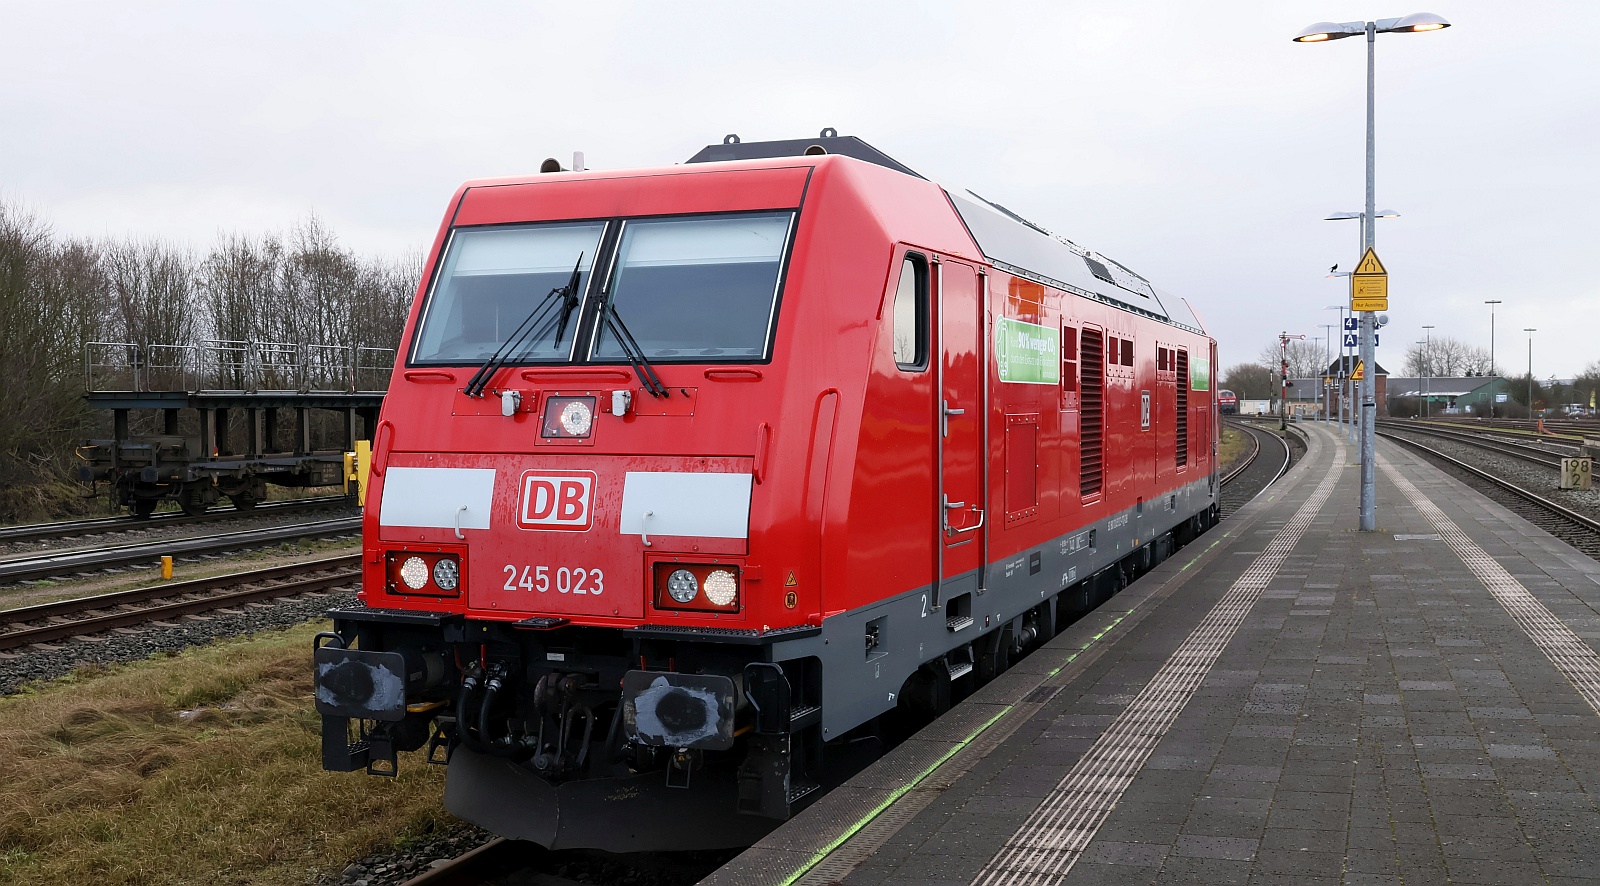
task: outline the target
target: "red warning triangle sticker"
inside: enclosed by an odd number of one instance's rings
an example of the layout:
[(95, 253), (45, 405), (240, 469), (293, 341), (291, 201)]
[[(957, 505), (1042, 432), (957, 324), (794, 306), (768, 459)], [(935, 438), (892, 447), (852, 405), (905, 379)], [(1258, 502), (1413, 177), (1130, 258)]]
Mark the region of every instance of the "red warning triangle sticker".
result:
[(786, 587), (796, 587), (798, 584), (794, 570), (790, 570), (784, 585)]

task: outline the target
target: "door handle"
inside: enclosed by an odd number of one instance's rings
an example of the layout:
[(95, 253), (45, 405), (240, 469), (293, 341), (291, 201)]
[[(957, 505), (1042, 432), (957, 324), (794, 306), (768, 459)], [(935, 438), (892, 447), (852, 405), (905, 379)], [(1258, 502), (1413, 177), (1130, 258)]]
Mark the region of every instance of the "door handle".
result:
[(978, 521), (972, 526), (958, 529), (951, 526), (949, 520), (949, 512), (953, 510), (966, 507), (966, 502), (952, 501), (945, 495), (943, 505), (945, 513), (943, 517), (943, 527), (947, 535), (957, 535), (975, 531), (979, 529), (984, 525), (986, 513), (983, 509), (972, 508), (978, 517)]
[(948, 400), (942, 400), (941, 419), (942, 436), (947, 437), (949, 432), (949, 424), (948, 419), (952, 416), (964, 415), (966, 410), (963, 408), (950, 408)]

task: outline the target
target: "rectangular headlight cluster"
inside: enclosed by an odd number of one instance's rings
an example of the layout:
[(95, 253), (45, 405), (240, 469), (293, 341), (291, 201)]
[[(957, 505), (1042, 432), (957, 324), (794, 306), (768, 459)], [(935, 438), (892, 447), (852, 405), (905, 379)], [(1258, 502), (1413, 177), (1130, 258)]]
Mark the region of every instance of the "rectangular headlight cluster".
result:
[(389, 594), (447, 597), (459, 597), (462, 592), (463, 579), (459, 556), (452, 553), (430, 553), (403, 551), (388, 551), (386, 555), (386, 585)]
[(739, 568), (731, 564), (661, 562), (653, 565), (653, 591), (654, 604), (657, 609), (737, 613), (741, 610)]

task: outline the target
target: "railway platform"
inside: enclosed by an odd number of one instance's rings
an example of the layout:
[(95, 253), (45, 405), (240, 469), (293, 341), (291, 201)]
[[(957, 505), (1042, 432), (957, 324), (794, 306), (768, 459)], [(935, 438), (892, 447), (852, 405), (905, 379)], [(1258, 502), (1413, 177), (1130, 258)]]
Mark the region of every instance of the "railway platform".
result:
[(708, 878), (704, 884), (1269, 884), (1600, 883), (1600, 565), (1391, 443), (1378, 445), (1378, 532), (1357, 532), (1359, 471), (1354, 447), (1329, 428), (1311, 424), (1309, 450), (1295, 468), (1260, 497)]

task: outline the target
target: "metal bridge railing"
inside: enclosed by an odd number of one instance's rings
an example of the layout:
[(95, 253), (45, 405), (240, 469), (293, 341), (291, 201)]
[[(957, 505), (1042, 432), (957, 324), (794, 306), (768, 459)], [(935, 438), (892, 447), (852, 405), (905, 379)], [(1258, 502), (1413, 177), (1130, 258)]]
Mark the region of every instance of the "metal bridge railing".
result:
[(84, 384), (87, 392), (143, 392), (174, 391), (217, 393), (380, 393), (385, 392), (397, 350), (384, 348), (227, 340), (205, 340), (193, 345), (151, 344), (91, 341), (84, 344)]

